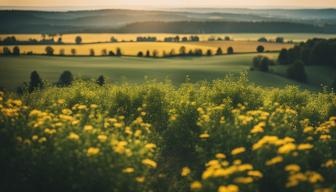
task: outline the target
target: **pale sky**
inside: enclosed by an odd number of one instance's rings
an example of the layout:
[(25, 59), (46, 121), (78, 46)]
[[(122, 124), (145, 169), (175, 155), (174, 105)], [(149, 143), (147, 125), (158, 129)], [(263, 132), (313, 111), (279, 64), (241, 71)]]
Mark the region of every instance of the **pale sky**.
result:
[(104, 8), (132, 8), (136, 7), (147, 8), (165, 8), (188, 7), (204, 7), (211, 8), (209, 7), (218, 8), (232, 7), (239, 8), (252, 8), (256, 7), (275, 8), (336, 8), (336, 0), (169, 0), (165, 1), (153, 0), (0, 0), (0, 6), (15, 7), (21, 7), (25, 6), (30, 7), (89, 7), (96, 8), (94, 7)]

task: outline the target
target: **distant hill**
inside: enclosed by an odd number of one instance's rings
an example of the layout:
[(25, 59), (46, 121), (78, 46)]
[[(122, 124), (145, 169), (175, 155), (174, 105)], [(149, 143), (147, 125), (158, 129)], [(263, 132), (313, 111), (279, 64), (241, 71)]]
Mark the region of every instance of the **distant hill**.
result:
[[(311, 32), (336, 33), (336, 11), (332, 9), (328, 10), (252, 10), (248, 9), (244, 10), (236, 9), (193, 9), (181, 10), (159, 11), (133, 10), (123, 10), (113, 9), (111, 10), (73, 11), (60, 12), (42, 11), (22, 11), (17, 10), (7, 11), (0, 11), (0, 33), (68, 33), (91, 32), (174, 32), (182, 33), (184, 32), (193, 33), (206, 32), (210, 33), (223, 32)], [(188, 24), (184, 27), (180, 24)], [(145, 25), (149, 27), (141, 27), (141, 25)], [(156, 28), (155, 24), (161, 26)]]

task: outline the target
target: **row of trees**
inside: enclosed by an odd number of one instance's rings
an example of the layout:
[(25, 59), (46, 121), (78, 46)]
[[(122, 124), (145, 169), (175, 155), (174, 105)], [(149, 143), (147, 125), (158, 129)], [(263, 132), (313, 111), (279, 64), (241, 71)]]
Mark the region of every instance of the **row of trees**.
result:
[[(35, 91), (43, 89), (45, 86), (46, 82), (42, 80), (42, 79), (38, 73), (37, 71), (33, 71), (30, 76), (30, 80), (28, 84), (26, 83), (25, 82), (23, 86), (18, 87), (17, 92), (20, 94), (22, 94), (26, 92), (31, 93)], [(69, 86), (73, 83), (74, 79), (73, 74), (69, 71), (64, 71), (60, 76), (58, 80), (55, 84), (56, 86), (61, 87), (65, 87)], [(97, 78), (96, 82), (98, 85), (103, 86), (105, 83), (105, 77), (102, 75), (101, 75)]]
[(282, 49), (279, 55), (278, 60), (280, 64), (286, 65), (291, 64), (298, 60), (302, 61), (304, 65), (320, 65), (336, 67), (336, 39), (312, 39), (304, 43), (297, 45), (290, 49)]
[[(181, 46), (178, 51), (177, 53), (174, 48), (168, 52), (164, 51), (162, 53), (163, 58), (164, 57), (185, 56), (204, 56), (223, 55), (224, 53), (224, 52), (221, 47), (218, 48), (215, 53), (210, 49), (209, 49), (204, 53), (202, 49), (197, 49), (197, 48), (193, 50), (191, 49), (190, 48), (189, 52), (185, 46)], [(148, 50), (145, 52), (139, 51), (137, 55), (139, 57), (157, 57), (159, 56), (159, 52), (157, 50), (153, 50), (153, 51)], [(227, 50), (227, 54), (234, 54), (234, 49), (231, 47), (230, 46)]]
[[(162, 54), (164, 57), (169, 56), (174, 56), (178, 55), (183, 56), (200, 56), (204, 55), (202, 49), (198, 49), (192, 50), (187, 51), (186, 47), (182, 46), (179, 50), (177, 55), (175, 50), (173, 49), (169, 52), (168, 53), (164, 51)], [(20, 49), (17, 45), (11, 50), (10, 48), (6, 47), (3, 48), (3, 53), (1, 53), (5, 56), (11, 56), (9, 55), (19, 56), (21, 53)], [(122, 49), (118, 48), (114, 51), (105, 49), (102, 50), (100, 55), (105, 56), (123, 56)], [(136, 55), (140, 57), (144, 56), (148, 57), (152, 56), (153, 57), (157, 57), (159, 54), (157, 50), (152, 51), (152, 54), (148, 49), (145, 53), (141, 51)], [(50, 46), (45, 47), (45, 54), (49, 56), (57, 55), (56, 54), (54, 48)], [(265, 48), (261, 45), (257, 47), (257, 52), (261, 53), (264, 52)], [(234, 53), (234, 49), (232, 47), (228, 47), (226, 51), (227, 54), (232, 54)], [(225, 52), (219, 47), (215, 53), (215, 55), (221, 55)], [(60, 56), (65, 56), (65, 50), (66, 49), (62, 48), (58, 51)], [(210, 49), (206, 51), (205, 55), (209, 56), (214, 55), (214, 54), (211, 49)], [(90, 48), (89, 53), (90, 56), (95, 56), (96, 54), (95, 50)], [(76, 56), (77, 54), (77, 50), (73, 48), (70, 51), (72, 56)]]

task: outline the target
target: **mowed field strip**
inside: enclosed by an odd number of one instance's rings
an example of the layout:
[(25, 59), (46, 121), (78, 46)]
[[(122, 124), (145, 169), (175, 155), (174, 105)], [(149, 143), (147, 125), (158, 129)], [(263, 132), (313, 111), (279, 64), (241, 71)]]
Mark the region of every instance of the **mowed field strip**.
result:
[[(193, 82), (207, 80), (223, 79), (226, 75), (231, 74), (238, 77), (241, 72), (248, 72), (249, 80), (259, 85), (273, 87), (283, 87), (289, 84), (297, 85), (303, 88), (312, 89), (319, 88), (315, 85), (304, 85), (275, 74), (256, 71), (249, 71), (252, 60), (257, 54), (244, 54), (240, 55), (231, 55), (207, 57), (181, 57), (164, 59), (162, 58), (155, 59), (151, 58), (125, 57), (65, 57), (31, 56), (9, 57), (0, 57), (0, 86), (9, 89), (14, 90), (25, 81), (29, 81), (30, 73), (36, 69), (43, 79), (52, 82), (56, 82), (60, 74), (65, 70), (70, 70), (76, 77), (91, 78), (96, 78), (100, 75), (104, 75), (109, 81), (116, 82), (126, 81), (136, 83), (143, 82), (146, 75), (151, 79), (156, 79), (160, 81), (170, 80), (177, 85), (185, 81), (187, 74)], [(277, 57), (277, 53), (265, 53), (264, 55), (274, 59)]]
[[(140, 42), (131, 42), (109, 43), (96, 43), (92, 44), (70, 45), (50, 45), (54, 50), (54, 54), (56, 55), (60, 54), (61, 49), (65, 49), (64, 50), (65, 55), (70, 55), (72, 49), (76, 49), (76, 55), (89, 55), (92, 48), (95, 52), (95, 55), (102, 55), (102, 50), (113, 51), (115, 52), (118, 47), (122, 50), (123, 55), (136, 56), (140, 50), (145, 54), (147, 50), (151, 52), (151, 55), (154, 50), (158, 51), (158, 55), (162, 56), (164, 51), (168, 54), (173, 49), (177, 55), (180, 47), (185, 46), (187, 51), (192, 50), (198, 49), (202, 49), (204, 55), (208, 49), (212, 49), (213, 55), (220, 46), (225, 54), (228, 47), (233, 47), (235, 53), (247, 53), (256, 52), (257, 46), (261, 45), (265, 47), (265, 51), (278, 51), (284, 48), (290, 48), (294, 46), (293, 44), (265, 43), (253, 41), (208, 41), (206, 42)], [(44, 54), (46, 53), (45, 49), (48, 45), (19, 45), (21, 53), (27, 53), (32, 51), (35, 54)], [(11, 49), (15, 46), (0, 46), (0, 50), (2, 51), (3, 47), (8, 47)]]

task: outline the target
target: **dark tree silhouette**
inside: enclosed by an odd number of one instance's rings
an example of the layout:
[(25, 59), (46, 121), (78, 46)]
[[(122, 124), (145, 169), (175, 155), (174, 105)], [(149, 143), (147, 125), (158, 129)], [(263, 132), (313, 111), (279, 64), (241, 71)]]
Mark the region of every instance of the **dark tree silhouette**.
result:
[(143, 57), (143, 52), (141, 51), (139, 51), (137, 55), (139, 57)]
[(298, 60), (296, 61), (288, 67), (287, 72), (287, 76), (290, 78), (300, 82), (307, 82), (307, 78), (304, 65), (302, 61)]
[(103, 75), (100, 75), (97, 80), (96, 83), (101, 86), (103, 86), (105, 83), (105, 79)]
[(185, 46), (181, 46), (179, 50), (179, 55), (181, 56), (185, 56), (186, 54), (186, 47)]
[(253, 58), (253, 65), (254, 69), (257, 69), (261, 71), (265, 72), (269, 71), (269, 66), (273, 64), (273, 61), (268, 58), (268, 57), (260, 55), (259, 55)]
[(259, 45), (256, 50), (257, 50), (258, 53), (260, 53), (264, 52), (265, 48), (263, 47), (265, 46)]
[(17, 46), (16, 45), (13, 49), (13, 55), (15, 56), (19, 56), (20, 54), (20, 48)]
[(216, 55), (223, 55), (223, 51), (221, 47), (219, 47), (216, 52)]
[(74, 57), (77, 53), (76, 49), (72, 48), (74, 49), (71, 49), (71, 53)]
[(207, 56), (212, 56), (212, 54), (213, 54), (211, 49), (208, 49), (206, 53)]
[(54, 49), (52, 47), (48, 46), (45, 48), (46, 55), (50, 56), (54, 55)]
[(30, 76), (29, 88), (28, 88), (30, 93), (34, 91), (34, 90), (38, 90), (43, 88), (43, 82), (38, 73), (36, 72), (38, 71), (33, 71)]
[(268, 42), (268, 40), (264, 37), (262, 37), (258, 39), (258, 42)]
[(111, 37), (110, 41), (113, 42), (118, 42), (118, 41), (115, 37)]
[(336, 77), (331, 85), (332, 90), (333, 88), (333, 92), (336, 92)]
[(60, 53), (59, 54), (60, 56), (64, 56), (65, 55), (65, 51), (62, 47), (62, 49), (60, 49)]
[(284, 38), (282, 37), (277, 37), (275, 41), (277, 42), (275, 43), (284, 43)]
[(107, 54), (108, 54), (106, 49), (103, 49), (102, 52), (102, 56), (107, 56)]
[(193, 49), (189, 50), (188, 55), (189, 56), (193, 56), (194, 54), (193, 50), (191, 50)]
[(152, 55), (154, 57), (158, 57), (158, 53), (159, 54), (157, 50), (153, 50)]
[(169, 56), (171, 57), (176, 55), (175, 49), (171, 49), (170, 53), (169, 51)]
[(109, 51), (108, 55), (111, 56), (115, 56), (115, 53), (113, 51)]
[(234, 54), (234, 50), (233, 47), (228, 47), (227, 52), (228, 55), (233, 54)]
[(82, 42), (82, 37), (81, 36), (77, 36), (75, 39), (76, 44), (81, 44)]
[(118, 47), (116, 50), (116, 56), (120, 57), (121, 55), (122, 57), (122, 50)]
[(91, 56), (95, 56), (95, 52), (94, 49), (90, 49), (89, 54)]
[(59, 37), (57, 41), (58, 44), (63, 44), (63, 42), (62, 37)]
[(3, 55), (6, 56), (11, 55), (11, 52), (9, 48), (8, 47), (4, 47), (3, 50)]
[(71, 85), (74, 79), (73, 80), (73, 76), (71, 72), (69, 71), (65, 71), (60, 75), (57, 85), (62, 87)]
[(148, 49), (146, 52), (146, 57), (150, 57), (150, 51)]
[(289, 58), (287, 49), (282, 49), (279, 54), (278, 59), (279, 64), (286, 65), (284, 64), (289, 64)]

